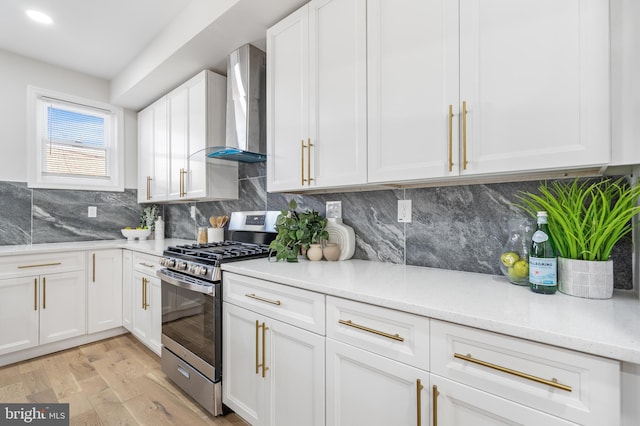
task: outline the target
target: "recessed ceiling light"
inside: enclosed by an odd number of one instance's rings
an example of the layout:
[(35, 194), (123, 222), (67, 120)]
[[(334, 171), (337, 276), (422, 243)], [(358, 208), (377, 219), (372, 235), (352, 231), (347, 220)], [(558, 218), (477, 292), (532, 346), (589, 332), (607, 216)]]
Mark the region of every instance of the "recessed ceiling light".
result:
[(42, 12), (34, 10), (26, 10), (26, 14), (32, 19), (37, 22), (45, 24), (52, 24), (53, 22), (52, 18), (46, 14)]

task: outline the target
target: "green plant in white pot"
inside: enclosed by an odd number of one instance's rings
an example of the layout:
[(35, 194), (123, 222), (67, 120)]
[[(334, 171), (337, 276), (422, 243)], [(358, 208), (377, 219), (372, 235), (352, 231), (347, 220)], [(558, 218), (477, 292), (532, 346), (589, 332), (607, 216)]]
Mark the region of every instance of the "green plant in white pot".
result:
[(554, 240), (558, 254), (558, 290), (564, 293), (581, 297), (601, 299), (611, 298), (613, 291), (613, 263), (610, 258), (612, 250), (618, 241), (629, 235), (632, 230), (632, 218), (640, 212), (640, 208), (637, 204), (640, 193), (640, 185), (630, 186), (623, 177), (619, 179), (556, 181), (540, 185), (538, 194), (522, 191), (518, 197), (522, 204), (517, 205), (535, 218), (537, 211), (547, 210), (549, 230)]

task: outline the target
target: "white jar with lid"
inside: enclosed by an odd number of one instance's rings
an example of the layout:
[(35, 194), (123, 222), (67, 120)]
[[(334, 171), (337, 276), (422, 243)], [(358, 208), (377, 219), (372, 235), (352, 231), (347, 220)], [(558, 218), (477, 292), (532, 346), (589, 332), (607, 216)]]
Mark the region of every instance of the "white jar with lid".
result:
[(336, 243), (340, 246), (340, 255), (338, 260), (346, 260), (351, 258), (355, 251), (355, 234), (353, 228), (343, 223), (341, 218), (327, 218), (327, 224), (325, 228), (329, 235), (329, 242)]

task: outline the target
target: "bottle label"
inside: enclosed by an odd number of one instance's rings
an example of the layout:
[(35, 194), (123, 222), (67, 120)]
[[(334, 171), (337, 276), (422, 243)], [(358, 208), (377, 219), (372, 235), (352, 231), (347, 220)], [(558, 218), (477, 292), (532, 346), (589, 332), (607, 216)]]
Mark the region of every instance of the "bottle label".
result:
[(532, 237), (532, 240), (537, 243), (541, 243), (546, 241), (549, 239), (548, 235), (544, 232), (540, 230), (536, 230)]
[(557, 258), (545, 258), (529, 257), (529, 281), (531, 284), (547, 286), (557, 286)]

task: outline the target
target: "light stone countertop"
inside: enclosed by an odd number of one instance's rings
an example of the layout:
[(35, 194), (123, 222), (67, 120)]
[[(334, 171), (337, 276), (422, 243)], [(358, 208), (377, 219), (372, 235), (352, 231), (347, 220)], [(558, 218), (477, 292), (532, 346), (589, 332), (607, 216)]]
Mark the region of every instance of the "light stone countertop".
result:
[(302, 261), (298, 263), (275, 262), (263, 259), (223, 263), (223, 270), (280, 283), (317, 292), (381, 306), (539, 342), (632, 363), (640, 364), (640, 301), (632, 292), (615, 290), (612, 300), (589, 300), (561, 294), (545, 295), (533, 293), (528, 288), (511, 284), (502, 276), (357, 260), (334, 262), (318, 262)]
[(129, 242), (125, 239), (117, 240), (83, 241), (79, 242), (50, 243), (27, 245), (8, 245), (0, 246), (0, 256), (23, 255), (60, 252), (96, 250), (114, 248), (121, 248), (153, 255), (161, 256), (164, 250), (167, 246), (185, 244), (194, 244), (196, 240), (173, 239), (133, 241)]

